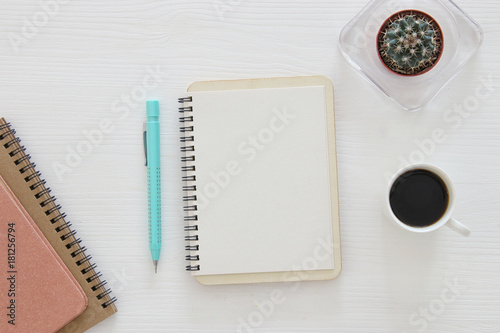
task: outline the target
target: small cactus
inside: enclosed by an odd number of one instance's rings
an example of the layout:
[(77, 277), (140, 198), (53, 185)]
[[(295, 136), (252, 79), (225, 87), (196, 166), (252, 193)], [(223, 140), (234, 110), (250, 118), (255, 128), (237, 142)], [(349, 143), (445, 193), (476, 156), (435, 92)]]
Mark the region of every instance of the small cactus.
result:
[(422, 74), (432, 68), (438, 61), (441, 55), (443, 48), (443, 39), (441, 29), (435, 20), (427, 14), (413, 10), (405, 10), (395, 14), (385, 21), (380, 30), (378, 36), (378, 51), (381, 59), (385, 66), (396, 73), (404, 75), (415, 75)]

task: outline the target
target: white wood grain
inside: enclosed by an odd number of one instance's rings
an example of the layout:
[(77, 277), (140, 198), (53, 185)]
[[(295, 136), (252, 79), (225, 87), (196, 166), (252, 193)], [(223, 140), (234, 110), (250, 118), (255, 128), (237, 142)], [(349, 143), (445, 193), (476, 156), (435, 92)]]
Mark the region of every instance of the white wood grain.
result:
[[(460, 0), (456, 3), (478, 21), (485, 31), (485, 41), (477, 55), (429, 107), (417, 113), (408, 113), (393, 105), (350, 67), (340, 54), (337, 39), (342, 28), (367, 2), (358, 0), (270, 1), (231, 0), (211, 1), (177, 0), (67, 1), (14, 53), (8, 33), (21, 35), (25, 20), (31, 21), (49, 1), (3, 0), (0, 6), (0, 114), (12, 122), (39, 167), (118, 297), (118, 314), (88, 332), (236, 332), (242, 320), (261, 324), (241, 332), (415, 332), (424, 325), (413, 314), (431, 307), (439, 314), (426, 319), (425, 332), (500, 332), (500, 283), (499, 276), (500, 203), (500, 116), (499, 7), (496, 0)], [(183, 270), (184, 260), (176, 100), (194, 80), (249, 78), (323, 74), (334, 81), (335, 93), (343, 266), (343, 273), (334, 281), (301, 283), (297, 290), (286, 284), (202, 287)], [(413, 235), (392, 226), (383, 217), (380, 211), (386, 173), (396, 171), (401, 158), (407, 159), (436, 128), (442, 128), (447, 138), (424, 160), (445, 169), (455, 182), (458, 198), (456, 217), (473, 229), (467, 240), (447, 228), (430, 235)], [(147, 242), (146, 186), (141, 134), (145, 98), (159, 98), (162, 104), (164, 241), (164, 249), (157, 276), (153, 274)], [(98, 129), (102, 119), (109, 119), (115, 127), (79, 162), (60, 178), (53, 163), (64, 162), (70, 151), (86, 140), (84, 132)], [(456, 127), (443, 119), (444, 112), (464, 102), (489, 74), (496, 91)], [(159, 66), (162, 82), (121, 114), (113, 111), (126, 105), (121, 99), (138, 92), (149, 69)], [(440, 309), (441, 294), (450, 295), (447, 283), (457, 280), (459, 286), (455, 299)], [(281, 291), (284, 299), (272, 309), (261, 307), (270, 301), (273, 290)], [(215, 8), (220, 4), (229, 6), (222, 16)]]

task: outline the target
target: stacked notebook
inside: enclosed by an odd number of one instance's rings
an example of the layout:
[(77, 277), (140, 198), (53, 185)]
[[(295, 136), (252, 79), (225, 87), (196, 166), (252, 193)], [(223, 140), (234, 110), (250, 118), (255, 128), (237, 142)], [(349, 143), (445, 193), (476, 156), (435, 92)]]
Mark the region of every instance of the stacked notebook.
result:
[(1, 117), (0, 125), (0, 247), (3, 251), (0, 262), (0, 296), (2, 313), (0, 324), (0, 332), (61, 332), (68, 333), (83, 332), (110, 316), (117, 311), (114, 302), (117, 300), (110, 295), (111, 291), (101, 277), (86, 250), (81, 244), (81, 239), (75, 237), (76, 231), (72, 228), (48, 187), (23, 147), (13, 128)]

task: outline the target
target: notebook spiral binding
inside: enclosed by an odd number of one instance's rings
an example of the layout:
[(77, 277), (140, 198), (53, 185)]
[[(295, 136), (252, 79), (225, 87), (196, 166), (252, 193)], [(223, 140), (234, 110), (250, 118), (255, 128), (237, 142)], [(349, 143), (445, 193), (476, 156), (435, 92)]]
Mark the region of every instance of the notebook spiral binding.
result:
[[(0, 124), (0, 142), (12, 137), (8, 142), (1, 143), (4, 149), (9, 149), (14, 146), (14, 149), (8, 153), (15, 165), (20, 165), (19, 171), (24, 177), (24, 181), (27, 183), (34, 181), (29, 187), (42, 208), (46, 208), (45, 213), (48, 216), (53, 215), (50, 221), (54, 226), (55, 231), (60, 235), (61, 241), (68, 243), (64, 246), (69, 250), (73, 249), (71, 256), (79, 259), (74, 262), (78, 267), (82, 266), (81, 274), (88, 275), (85, 280), (90, 284), (97, 280), (97, 284), (90, 288), (95, 292), (99, 292), (95, 296), (100, 302), (102, 299), (101, 307), (106, 308), (117, 301), (116, 297), (111, 297), (111, 289), (104, 288), (106, 281), (99, 280), (101, 273), (95, 271), (96, 265), (89, 261), (93, 258), (85, 253), (86, 248), (79, 245), (82, 239), (75, 237), (77, 231), (71, 229), (71, 222), (65, 220), (66, 214), (60, 212), (61, 206), (55, 203), (56, 197), (50, 195), (52, 189), (45, 187), (46, 181), (41, 178), (41, 173), (35, 169), (37, 165), (30, 161), (31, 155), (25, 154), (26, 148), (20, 145), (21, 140), (15, 136), (16, 132), (9, 123)], [(24, 162), (24, 166), (20, 166)]]
[(181, 178), (185, 185), (181, 188), (185, 194), (182, 201), (186, 203), (183, 209), (186, 214), (184, 218), (185, 225), (184, 229), (187, 234), (184, 240), (189, 243), (185, 248), (188, 253), (185, 258), (190, 263), (186, 267), (186, 271), (200, 271), (200, 265), (195, 263), (200, 261), (200, 256), (195, 252), (199, 251), (199, 246), (196, 242), (199, 240), (197, 234), (198, 226), (195, 221), (198, 221), (198, 215), (196, 215), (197, 208), (196, 184), (195, 150), (194, 141), (193, 108), (190, 104), (192, 101), (192, 97), (184, 97), (177, 100), (183, 105), (179, 108), (179, 112), (183, 115), (179, 118), (180, 126), (180, 132), (181, 152), (185, 155), (180, 158), (184, 165), (181, 170), (185, 175)]

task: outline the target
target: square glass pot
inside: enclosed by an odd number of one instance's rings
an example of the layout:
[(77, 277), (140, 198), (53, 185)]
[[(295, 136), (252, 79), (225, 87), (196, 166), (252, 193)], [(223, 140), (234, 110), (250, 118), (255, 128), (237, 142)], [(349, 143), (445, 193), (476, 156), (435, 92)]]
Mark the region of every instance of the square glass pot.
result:
[[(371, 0), (359, 14), (345, 26), (340, 35), (340, 44), (342, 52), (351, 65), (389, 97), (407, 110), (414, 111), (422, 108), (436, 96), (441, 90), (459, 71), (478, 49), (483, 40), (483, 32), (480, 26), (450, 0)], [(418, 75), (404, 75), (398, 74), (391, 70), (382, 62), (378, 48), (379, 31), (386, 20), (394, 14), (405, 10), (411, 10), (426, 13), (438, 23), (442, 34), (442, 52), (440, 58), (430, 70)]]

